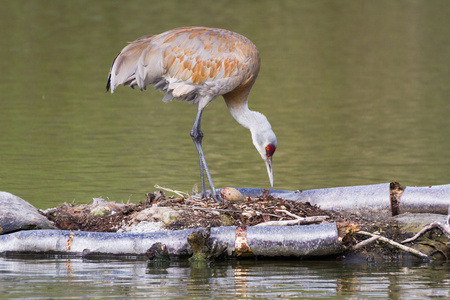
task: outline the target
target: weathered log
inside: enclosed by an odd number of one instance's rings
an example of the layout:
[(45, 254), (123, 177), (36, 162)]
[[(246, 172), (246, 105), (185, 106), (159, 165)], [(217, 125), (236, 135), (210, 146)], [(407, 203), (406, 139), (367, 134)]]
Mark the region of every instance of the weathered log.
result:
[[(149, 233), (110, 233), (55, 230), (31, 230), (17, 232), (0, 236), (0, 252), (4, 255), (37, 253), (42, 254), (57, 253), (70, 256), (104, 255), (135, 256), (145, 256), (147, 251), (155, 244), (159, 243), (164, 244), (169, 256), (187, 256), (193, 254), (187, 240), (188, 235), (197, 230), (185, 230)], [(317, 225), (301, 226), (251, 227), (240, 227), (232, 226), (211, 228), (211, 233), (208, 243), (209, 248), (215, 243), (226, 248), (224, 255), (229, 256), (247, 256), (280, 257), (292, 256), (297, 257), (332, 255), (342, 252), (343, 248), (338, 238), (338, 233), (335, 222)], [(198, 229), (202, 232), (206, 229)]]
[(450, 206), (450, 184), (446, 185), (423, 187), (406, 187), (400, 199), (399, 208), (399, 213), (403, 213), (407, 212), (414, 213), (420, 213), (427, 212), (425, 213), (447, 214)]
[[(288, 200), (308, 202), (319, 207), (324, 210), (340, 212), (349, 212), (366, 215), (370, 214), (391, 216), (401, 213), (410, 212), (433, 213), (446, 214), (450, 205), (450, 184), (444, 185), (424, 187), (410, 187), (402, 188), (397, 182), (360, 186), (343, 187), (298, 191), (270, 190), (269, 195), (278, 198)], [(263, 195), (264, 189), (254, 188), (237, 188), (244, 197), (257, 197)]]

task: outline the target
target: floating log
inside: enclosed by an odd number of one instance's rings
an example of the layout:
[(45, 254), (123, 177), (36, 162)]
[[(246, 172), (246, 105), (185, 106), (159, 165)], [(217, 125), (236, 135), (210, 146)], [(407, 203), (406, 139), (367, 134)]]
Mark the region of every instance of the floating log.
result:
[[(206, 229), (190, 229), (186, 230), (146, 233), (113, 233), (58, 230), (33, 230), (16, 232), (0, 236), (0, 251), (1, 255), (18, 254), (58, 254), (72, 256), (106, 255), (133, 256), (145, 256), (146, 252), (155, 244), (164, 244), (169, 256), (181, 257), (191, 255), (192, 250), (187, 241), (187, 236), (195, 231), (202, 231)], [(335, 223), (325, 223), (327, 224), (296, 226), (255, 227), (241, 227), (231, 226), (211, 228), (211, 234), (207, 245), (211, 248), (214, 242), (221, 245), (225, 256), (235, 257), (241, 256), (276, 257), (311, 257), (337, 254), (342, 252), (343, 248), (338, 238), (338, 231)]]
[[(372, 214), (396, 215), (407, 212), (416, 213), (431, 213), (446, 214), (450, 205), (450, 184), (445, 185), (422, 187), (402, 187), (396, 182), (371, 185), (329, 188), (300, 191), (270, 190), (269, 195), (278, 198), (288, 200), (308, 202), (319, 207), (324, 210), (339, 212), (350, 212), (363, 215)], [(257, 197), (263, 195), (264, 189), (254, 188), (237, 188), (244, 197)]]
[(414, 213), (426, 213), (447, 214), (450, 206), (450, 184), (446, 185), (423, 187), (406, 187), (400, 198), (399, 213), (403, 213), (407, 212)]

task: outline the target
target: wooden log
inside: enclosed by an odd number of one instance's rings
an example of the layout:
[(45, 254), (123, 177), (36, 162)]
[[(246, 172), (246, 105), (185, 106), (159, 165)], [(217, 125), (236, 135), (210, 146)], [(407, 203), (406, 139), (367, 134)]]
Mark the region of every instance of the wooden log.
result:
[(446, 185), (423, 187), (406, 187), (400, 199), (399, 208), (399, 212), (402, 213), (408, 212), (413, 213), (420, 213), (427, 212), (425, 213), (447, 214), (450, 206), (450, 184)]
[[(339, 212), (349, 212), (363, 215), (386, 216), (392, 216), (400, 213), (411, 212), (447, 214), (448, 209), (450, 206), (450, 184), (444, 185), (424, 187), (408, 187), (402, 188), (397, 182), (360, 186), (340, 187), (299, 191), (270, 190), (269, 195), (278, 198), (288, 200), (308, 202), (325, 210)], [(263, 195), (264, 189), (243, 188), (237, 188), (244, 197), (257, 197)]]
[[(54, 253), (71, 256), (108, 255), (131, 256), (145, 256), (147, 251), (155, 244), (163, 245), (169, 256), (187, 256), (193, 254), (188, 242), (187, 237), (195, 231), (204, 231), (205, 229), (191, 230), (186, 230), (145, 233), (118, 233), (90, 232), (59, 230), (33, 230), (16, 232), (0, 236), (0, 253), (4, 255), (18, 254), (50, 254)], [(231, 226), (211, 228), (211, 232), (208, 244), (210, 248), (215, 243), (226, 249), (224, 253), (227, 256), (248, 256), (281, 257), (291, 256), (298, 257), (331, 255), (341, 253), (343, 249), (338, 237), (338, 233), (335, 222), (317, 225), (301, 226), (249, 227), (241, 227)]]

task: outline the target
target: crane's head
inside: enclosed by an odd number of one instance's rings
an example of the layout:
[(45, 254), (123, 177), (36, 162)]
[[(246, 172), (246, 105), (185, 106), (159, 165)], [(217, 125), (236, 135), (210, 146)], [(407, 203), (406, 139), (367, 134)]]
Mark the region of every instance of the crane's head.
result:
[(273, 144), (268, 144), (265, 148), (266, 153), (264, 157), (263, 155), (263, 158), (265, 162), (268, 173), (271, 186), (272, 188), (273, 186), (273, 178), (272, 161), (272, 157), (276, 149), (276, 142), (275, 140), (275, 145)]
[(277, 140), (275, 135), (270, 125), (264, 116), (265, 122), (260, 123), (260, 125), (253, 130), (251, 130), (253, 143), (256, 148), (260, 154), (266, 165), (267, 170), (271, 186), (273, 187), (273, 178), (272, 161), (272, 157), (276, 149), (277, 145)]

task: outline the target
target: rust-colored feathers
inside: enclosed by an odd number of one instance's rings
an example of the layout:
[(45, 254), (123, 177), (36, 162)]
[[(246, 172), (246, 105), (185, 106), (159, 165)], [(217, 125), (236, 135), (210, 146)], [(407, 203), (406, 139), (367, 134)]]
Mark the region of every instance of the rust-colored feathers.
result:
[(185, 27), (168, 31), (158, 35), (144, 37), (132, 42), (121, 51), (112, 64), (107, 87), (113, 92), (117, 86), (122, 85), (138, 86), (142, 90), (151, 84), (155, 84), (155, 88), (167, 93), (163, 100), (168, 102), (173, 98), (198, 103), (199, 98), (207, 98), (211, 101), (218, 96), (229, 93), (236, 89), (244, 89), (247, 95), (257, 76), (260, 66), (260, 59), (258, 51), (252, 42), (240, 35), (226, 30), (201, 27)]

